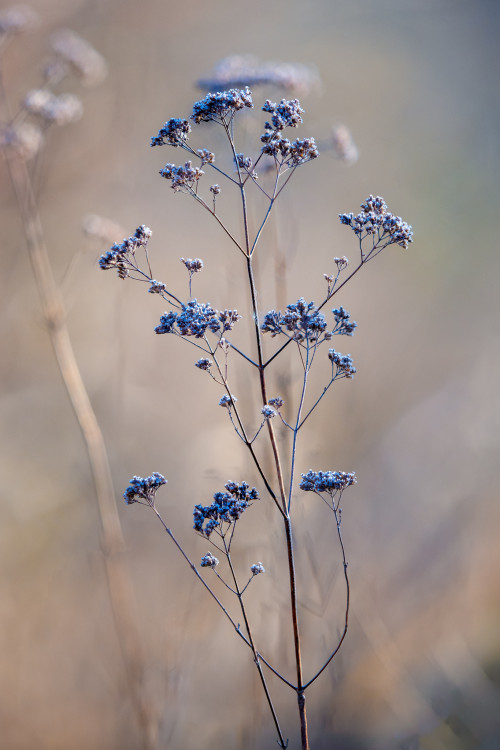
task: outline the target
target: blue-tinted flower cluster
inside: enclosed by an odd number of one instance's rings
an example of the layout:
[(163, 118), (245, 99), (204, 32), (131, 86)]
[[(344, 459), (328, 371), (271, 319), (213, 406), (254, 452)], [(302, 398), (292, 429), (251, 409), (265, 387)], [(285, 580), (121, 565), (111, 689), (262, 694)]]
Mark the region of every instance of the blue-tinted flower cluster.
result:
[(148, 477), (144, 478), (135, 475), (130, 481), (129, 485), (123, 495), (124, 499), (127, 504), (132, 504), (136, 502), (144, 504), (144, 502), (152, 506), (154, 503), (154, 499), (158, 488), (168, 482), (159, 472), (155, 472)]
[(140, 225), (136, 230), (133, 236), (127, 238), (120, 244), (115, 244), (105, 253), (99, 258), (99, 265), (101, 269), (106, 270), (112, 268), (116, 268), (121, 279), (128, 276), (131, 265), (129, 261), (139, 247), (146, 247), (152, 233), (151, 229), (144, 225)]
[(327, 323), (323, 314), (319, 312), (313, 301), (308, 303), (301, 297), (296, 303), (288, 305), (285, 314), (273, 310), (265, 315), (261, 328), (262, 332), (270, 332), (273, 337), (285, 331), (285, 330), (291, 333), (294, 340), (298, 341), (309, 340), (313, 342), (318, 340), (327, 327)]
[(356, 369), (353, 364), (352, 358), (348, 355), (343, 355), (333, 349), (329, 349), (328, 356), (332, 364), (336, 366), (336, 377), (345, 377), (351, 379), (356, 372)]
[(157, 136), (151, 138), (151, 146), (166, 145), (179, 146), (183, 146), (187, 140), (191, 127), (187, 119), (170, 118), (159, 131)]
[(352, 336), (354, 331), (357, 327), (357, 323), (355, 321), (351, 321), (350, 317), (350, 313), (341, 306), (340, 308), (336, 308), (332, 310), (336, 323), (335, 327), (332, 331), (332, 335), (345, 335)]
[(288, 100), (282, 99), (279, 104), (274, 103), (267, 99), (263, 106), (262, 111), (272, 114), (271, 122), (265, 122), (265, 129), (272, 131), (281, 131), (288, 127), (296, 127), (303, 122), (301, 115), (304, 111), (298, 99)]
[(234, 116), (235, 112), (246, 107), (251, 108), (253, 107), (251, 92), (246, 86), (243, 90), (233, 89), (226, 91), (207, 94), (204, 99), (199, 101), (194, 104), (191, 118), (197, 123), (204, 121), (222, 121), (229, 115), (230, 117)]
[(350, 227), (361, 240), (366, 236), (377, 234), (380, 241), (385, 241), (384, 247), (395, 243), (406, 249), (413, 240), (413, 234), (412, 227), (398, 217), (390, 213), (384, 200), (381, 196), (370, 195), (361, 206), (362, 211), (356, 215), (349, 213), (339, 214), (341, 223)]
[(298, 139), (292, 142), (278, 135), (274, 132), (269, 132), (262, 135), (261, 140), (264, 144), (261, 151), (276, 158), (281, 158), (283, 164), (290, 166), (297, 166), (318, 157), (319, 152), (316, 144), (314, 138)]
[(278, 105), (267, 99), (261, 110), (272, 114), (271, 121), (265, 123), (266, 132), (260, 137), (263, 144), (262, 152), (280, 160), (282, 165), (297, 166), (317, 157), (319, 153), (314, 138), (298, 139), (292, 142), (288, 138), (282, 137), (281, 132), (287, 127), (296, 127), (303, 122), (301, 115), (304, 111), (298, 99), (288, 100), (283, 99)]
[(157, 334), (176, 333), (182, 336), (193, 336), (197, 338), (202, 338), (208, 330), (216, 334), (231, 330), (240, 317), (236, 310), (225, 310), (220, 312), (211, 307), (210, 303), (200, 303), (195, 299), (181, 305), (183, 310), (179, 313), (171, 311), (161, 316), (159, 325), (154, 329)]
[(209, 567), (213, 569), (219, 564), (219, 560), (209, 552), (201, 558), (201, 567)]
[(324, 471), (315, 472), (311, 470), (302, 475), (302, 480), (299, 487), (304, 491), (312, 491), (318, 493), (326, 492), (332, 495), (339, 491), (343, 491), (347, 487), (357, 482), (355, 472)]
[(204, 173), (201, 169), (192, 166), (192, 162), (188, 160), (184, 165), (176, 166), (172, 163), (168, 163), (159, 171), (160, 175), (166, 179), (170, 179), (172, 189), (176, 192), (182, 189), (192, 190), (200, 178)]
[(214, 502), (209, 506), (196, 505), (193, 512), (194, 522), (194, 529), (208, 538), (214, 529), (221, 528), (223, 523), (230, 524), (238, 520), (249, 505), (255, 500), (259, 498), (259, 494), (256, 488), (250, 489), (246, 481), (239, 484), (231, 481), (225, 484), (225, 492), (218, 492), (214, 494)]
[(314, 342), (329, 340), (335, 335), (351, 335), (357, 326), (356, 322), (350, 320), (350, 314), (342, 307), (332, 310), (335, 318), (335, 325), (332, 331), (328, 331), (325, 317), (312, 302), (308, 303), (301, 297), (297, 302), (287, 306), (286, 312), (272, 310), (265, 315), (260, 329), (264, 332), (269, 332), (273, 337), (281, 333), (289, 332), (294, 340), (300, 342), (306, 340)]

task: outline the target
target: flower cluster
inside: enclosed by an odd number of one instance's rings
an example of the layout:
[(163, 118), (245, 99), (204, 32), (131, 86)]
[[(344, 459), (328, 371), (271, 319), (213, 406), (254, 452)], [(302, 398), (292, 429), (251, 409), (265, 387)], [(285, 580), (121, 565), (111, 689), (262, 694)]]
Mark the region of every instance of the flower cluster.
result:
[(262, 416), (263, 415), (265, 420), (268, 420), (274, 418), (277, 414), (277, 413), (273, 407), (266, 405), (261, 409)]
[(208, 538), (214, 529), (221, 527), (223, 523), (230, 524), (236, 521), (253, 501), (259, 498), (259, 494), (256, 488), (250, 489), (246, 481), (239, 484), (230, 481), (225, 484), (225, 492), (218, 492), (214, 494), (214, 502), (209, 506), (196, 505), (193, 512), (194, 522), (194, 529)]
[(202, 370), (206, 371), (210, 371), (211, 368), (213, 363), (210, 359), (206, 358), (200, 358), (195, 364), (195, 366)]
[(208, 551), (207, 554), (202, 557), (200, 563), (202, 567), (209, 567), (213, 569), (219, 564), (219, 560), (213, 555)]
[(357, 323), (350, 320), (350, 313), (341, 306), (340, 308), (336, 308), (332, 310), (336, 323), (331, 335), (345, 335), (352, 336), (354, 331), (357, 327)]
[(348, 355), (343, 355), (333, 349), (329, 349), (328, 356), (333, 365), (335, 365), (337, 372), (336, 377), (345, 377), (351, 379), (356, 372), (356, 369), (353, 364), (352, 358)]
[(316, 342), (331, 339), (333, 335), (351, 335), (357, 326), (356, 322), (350, 320), (350, 313), (341, 307), (332, 311), (334, 315), (336, 324), (332, 331), (326, 331), (327, 323), (325, 318), (312, 301), (308, 303), (301, 297), (297, 302), (287, 306), (286, 312), (272, 310), (265, 315), (260, 329), (264, 332), (269, 332), (273, 337), (281, 333), (289, 332), (293, 340), (300, 342), (305, 340)]
[(215, 160), (215, 156), (214, 153), (204, 148), (199, 148), (196, 153), (199, 157), (201, 161), (202, 168), (205, 164), (213, 164)]
[(275, 158), (281, 158), (283, 163), (292, 166), (297, 166), (318, 157), (319, 153), (314, 138), (298, 139), (292, 142), (288, 139), (279, 136), (274, 133), (264, 133), (261, 137), (261, 141), (265, 144), (262, 148), (262, 152)]
[(252, 565), (251, 568), (252, 575), (255, 576), (261, 573), (265, 573), (265, 569), (262, 563), (260, 562), (259, 562)]
[(187, 140), (191, 127), (187, 119), (170, 118), (158, 132), (157, 136), (151, 138), (151, 146), (167, 145), (176, 146), (183, 146)]
[(287, 330), (292, 333), (292, 338), (297, 341), (301, 341), (305, 339), (316, 341), (327, 326), (326, 319), (318, 310), (313, 302), (306, 303), (304, 299), (300, 298), (297, 302), (287, 306), (287, 310), (284, 314), (273, 310), (267, 313), (261, 326), (262, 332), (270, 332), (273, 337)]
[(263, 106), (262, 110), (272, 115), (271, 122), (265, 122), (265, 129), (272, 131), (282, 131), (286, 127), (296, 127), (303, 122), (301, 115), (304, 111), (302, 108), (298, 99), (288, 100), (282, 99), (279, 104), (274, 103), (267, 99)]
[(156, 334), (176, 333), (182, 336), (193, 336), (201, 339), (206, 333), (207, 329), (214, 333), (222, 333), (232, 329), (240, 316), (236, 310), (225, 310), (220, 312), (211, 307), (210, 303), (200, 303), (194, 299), (182, 305), (182, 311), (178, 313), (171, 311), (161, 316), (160, 323), (155, 329)]
[(341, 491), (357, 482), (355, 472), (324, 471), (315, 472), (311, 470), (305, 474), (301, 474), (302, 480), (299, 487), (304, 491), (312, 491), (318, 493), (326, 492), (333, 496), (336, 492)]
[(224, 121), (227, 116), (233, 117), (235, 112), (246, 107), (253, 108), (251, 90), (246, 86), (243, 90), (233, 89), (226, 91), (207, 94), (204, 99), (199, 101), (194, 104), (191, 118), (197, 123), (204, 121)]
[(219, 406), (223, 407), (224, 408), (228, 408), (228, 409), (236, 403), (238, 399), (233, 395), (224, 394), (219, 401)]
[(189, 258), (180, 258), (181, 262), (183, 263), (190, 274), (191, 275), (202, 270), (204, 266), (203, 261), (198, 258), (193, 259)]
[(385, 242), (384, 247), (395, 243), (406, 249), (413, 240), (413, 228), (400, 218), (388, 212), (386, 203), (382, 197), (370, 195), (361, 206), (362, 211), (356, 216), (352, 213), (339, 214), (341, 223), (350, 227), (361, 240), (366, 236), (378, 234), (379, 240)]
[(197, 167), (193, 167), (191, 161), (187, 161), (184, 165), (176, 166), (170, 163), (167, 163), (164, 168), (159, 171), (160, 175), (166, 179), (170, 179), (172, 189), (176, 192), (184, 188), (189, 191), (193, 189), (197, 182), (204, 173), (202, 170)]
[(154, 505), (154, 499), (159, 487), (167, 483), (167, 481), (159, 472), (154, 472), (151, 476), (144, 478), (135, 475), (130, 481), (129, 485), (123, 495), (124, 499), (127, 504), (132, 504), (137, 502), (143, 504)]
[[(137, 249), (141, 247), (146, 247), (152, 233), (151, 229), (145, 225), (141, 225), (136, 230), (133, 236), (127, 238), (120, 244), (115, 244), (105, 253), (99, 258), (99, 265), (101, 269), (106, 270), (112, 268), (116, 268), (120, 278), (127, 278), (131, 264), (130, 260), (134, 255)], [(150, 288), (150, 292), (158, 290)]]

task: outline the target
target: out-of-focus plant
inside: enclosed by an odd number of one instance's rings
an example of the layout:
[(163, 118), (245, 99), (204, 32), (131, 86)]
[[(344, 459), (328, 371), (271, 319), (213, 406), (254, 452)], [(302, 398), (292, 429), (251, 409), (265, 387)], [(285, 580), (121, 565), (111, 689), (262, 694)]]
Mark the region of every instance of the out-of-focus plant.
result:
[[(134, 476), (124, 494), (126, 504), (142, 504), (152, 510), (179, 551), (251, 653), (265, 695), (280, 747), (289, 746), (267, 681), (270, 672), (294, 694), (298, 708), (302, 750), (310, 747), (305, 703), (307, 692), (326, 670), (338, 652), (347, 634), (349, 613), (349, 583), (346, 553), (341, 531), (343, 492), (357, 481), (354, 472), (335, 469), (300, 471), (297, 452), (333, 385), (344, 379), (351, 380), (356, 372), (352, 357), (332, 347), (334, 336), (352, 336), (357, 326), (344, 306), (329, 307), (331, 301), (357, 272), (390, 244), (405, 248), (413, 241), (412, 227), (390, 212), (383, 198), (371, 195), (362, 203), (360, 213), (340, 213), (340, 221), (357, 237), (358, 255), (354, 265), (345, 256), (335, 257), (331, 273), (325, 273), (319, 305), (302, 296), (284, 309), (259, 310), (261, 296), (253, 269), (263, 233), (278, 200), (296, 174), (320, 156), (314, 137), (291, 139), (285, 134), (301, 125), (303, 110), (298, 99), (266, 100), (261, 108), (269, 117), (254, 153), (242, 153), (239, 148), (238, 125), (254, 106), (249, 86), (210, 93), (195, 103), (190, 118), (170, 118), (150, 141), (152, 146), (169, 146), (187, 153), (188, 158), (176, 164), (169, 161), (159, 172), (174, 192), (185, 194), (216, 221), (230, 248), (241, 258), (241, 279), (232, 281), (244, 309), (219, 309), (192, 296), (193, 278), (205, 268), (201, 258), (180, 258), (187, 271), (187, 288), (182, 292), (153, 277), (148, 249), (152, 232), (145, 224), (100, 257), (101, 269), (115, 269), (121, 279), (131, 278), (147, 284), (147, 291), (162, 298), (171, 308), (162, 315), (155, 330), (158, 335), (169, 334), (195, 347), (197, 358), (194, 365), (214, 381), (219, 407), (225, 410), (236, 439), (246, 447), (249, 464), (258, 477), (258, 488), (241, 479), (228, 481), (207, 501), (194, 504), (194, 531), (211, 545), (197, 567), (179, 541), (157, 506), (156, 495), (167, 480), (157, 471), (147, 477)], [(345, 582), (344, 620), (341, 635), (321, 664), (303, 664), (294, 540), (304, 530), (294, 521), (296, 505), (303, 502), (304, 493), (313, 493), (321, 500), (332, 521)], [(295, 674), (287, 674), (254, 635), (253, 615), (246, 595), (255, 578), (265, 573), (266, 560), (255, 562), (244, 571), (238, 556), (238, 536), (245, 534), (243, 514), (257, 512), (263, 502), (271, 503), (282, 523), (282, 541), (288, 564), (289, 614), (290, 630), (281, 637), (291, 637), (295, 659)], [(297, 393), (286, 397), (273, 391), (280, 359), (286, 348), (295, 351), (294, 365), (300, 384)], [(212, 148), (191, 146), (193, 123), (197, 130), (210, 122), (222, 131), (227, 152), (216, 154)], [(256, 381), (261, 401), (250, 421), (240, 406), (249, 395), (235, 392), (236, 372), (244, 371), (244, 382)], [(239, 198), (239, 233), (223, 217), (225, 190), (234, 191)], [(332, 145), (347, 161), (355, 159), (355, 148), (345, 129), (334, 134)], [(310, 393), (310, 370), (321, 362), (328, 364), (328, 374), (320, 392)], [(240, 343), (239, 330), (243, 316), (250, 322), (253, 343), (249, 349)], [(265, 207), (254, 227), (250, 218), (249, 201), (258, 194)], [(233, 67), (227, 74), (232, 83), (244, 75)], [(234, 603), (233, 609), (221, 601), (224, 591)], [(213, 275), (216, 294), (219, 271)], [(280, 435), (290, 435), (290, 441), (280, 441)], [(258, 200), (251, 215), (258, 215)]]
[(29, 7), (18, 5), (0, 12), (0, 146), (15, 195), (46, 325), (60, 372), (85, 442), (95, 487), (102, 527), (102, 548), (115, 626), (126, 669), (129, 695), (140, 727), (142, 747), (146, 750), (157, 748), (157, 718), (153, 714), (151, 703), (146, 700), (144, 689), (144, 662), (130, 577), (124, 560), (124, 542), (104, 439), (76, 360), (67, 324), (63, 295), (55, 279), (40, 214), (37, 178), (44, 155), (44, 148), (49, 132), (56, 127), (72, 124), (83, 115), (81, 100), (72, 93), (58, 93), (59, 85), (69, 77), (77, 78), (83, 86), (92, 87), (102, 82), (108, 72), (105, 60), (88, 42), (67, 28), (54, 32), (50, 37), (51, 55), (42, 70), (42, 82), (23, 96), (19, 107), (14, 112), (7, 97), (3, 79), (3, 56), (9, 44), (37, 23), (37, 16)]

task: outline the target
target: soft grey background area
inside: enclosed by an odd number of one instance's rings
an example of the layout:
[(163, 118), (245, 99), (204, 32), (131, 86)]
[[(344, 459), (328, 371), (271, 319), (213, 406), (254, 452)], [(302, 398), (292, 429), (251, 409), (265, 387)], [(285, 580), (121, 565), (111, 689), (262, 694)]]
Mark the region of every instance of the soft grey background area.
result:
[[(4, 80), (13, 105), (35, 84), (51, 30), (68, 26), (89, 40), (109, 61), (109, 77), (98, 90), (80, 91), (86, 110), (81, 122), (51, 134), (43, 177), (40, 210), (57, 279), (78, 254), (66, 291), (70, 326), (79, 362), (106, 438), (118, 495), (132, 474), (164, 473), (170, 482), (159, 500), (170, 523), (196, 559), (207, 547), (190, 530), (193, 503), (206, 503), (225, 481), (245, 476), (244, 456), (217, 403), (220, 393), (194, 366), (191, 348), (152, 333), (165, 304), (135, 285), (99, 271), (95, 261), (105, 249), (83, 238), (82, 219), (88, 212), (108, 216), (130, 233), (142, 222), (153, 228), (152, 259), (156, 278), (184, 284), (179, 256), (202, 257), (207, 265), (195, 292), (217, 306), (242, 307), (238, 285), (239, 259), (207, 217), (186, 196), (174, 195), (157, 171), (179, 153), (149, 148), (149, 139), (169, 117), (189, 115), (193, 102), (205, 95), (194, 84), (227, 54), (252, 53), (263, 59), (315, 65), (323, 85), (301, 100), (306, 111), (301, 133), (324, 141), (338, 121), (348, 124), (360, 149), (360, 162), (347, 169), (327, 152), (295, 176), (262, 249), (263, 310), (276, 304), (272, 255), (277, 246), (288, 253), (287, 301), (319, 298), (334, 255), (356, 255), (356, 238), (338, 223), (337, 213), (356, 210), (369, 193), (383, 194), (391, 210), (413, 225), (416, 240), (407, 252), (392, 246), (353, 280), (340, 299), (360, 325), (347, 345), (359, 371), (353, 382), (342, 382), (316, 418), (300, 456), (300, 468), (356, 470), (360, 482), (346, 494), (343, 523), (352, 587), (351, 629), (343, 652), (309, 697), (312, 747), (369, 750), (492, 750), (500, 745), (500, 676), (497, 470), (499, 449), (498, 348), (498, 240), (496, 236), (499, 182), (498, 3), (481, 0), (313, 0), (307, 2), (124, 0), (34, 3), (42, 18), (39, 28), (12, 44), (4, 63)], [(12, 750), (131, 749), (140, 747), (109, 606), (101, 555), (99, 522), (85, 450), (51, 354), (10, 185), (3, 169), (1, 183), (2, 252), (0, 338), (1, 614), (0, 720), (3, 746)], [(275, 742), (250, 659), (146, 510), (120, 508), (138, 604), (151, 699), (161, 711), (161, 748), (264, 748)], [(327, 652), (342, 625), (343, 582), (321, 511), (307, 496), (297, 498), (305, 654), (310, 672)], [(287, 597), (272, 569), (281, 543), (273, 511), (263, 503), (240, 538), (242, 560), (263, 560), (268, 572), (251, 593), (258, 635), (267, 650), (287, 662)], [(277, 699), (291, 747), (298, 747), (294, 702), (277, 688)], [(255, 89), (254, 102), (282, 93)]]

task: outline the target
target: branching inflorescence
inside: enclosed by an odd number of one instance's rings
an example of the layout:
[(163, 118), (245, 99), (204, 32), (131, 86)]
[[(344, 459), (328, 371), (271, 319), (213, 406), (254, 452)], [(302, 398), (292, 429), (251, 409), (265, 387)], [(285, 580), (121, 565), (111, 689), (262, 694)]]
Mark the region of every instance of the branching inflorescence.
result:
[[(241, 316), (235, 309), (218, 309), (191, 296), (193, 277), (205, 267), (201, 259), (180, 258), (188, 273), (188, 298), (153, 277), (147, 250), (152, 231), (143, 225), (120, 244), (113, 245), (100, 259), (101, 269), (116, 268), (120, 279), (133, 278), (148, 283), (148, 289), (170, 303), (172, 309), (162, 315), (154, 330), (158, 334), (173, 334), (202, 351), (194, 366), (209, 375), (222, 390), (218, 404), (224, 408), (239, 439), (245, 444), (252, 466), (262, 485), (260, 492), (245, 482), (227, 482), (223, 491), (215, 492), (211, 505), (195, 504), (193, 529), (213, 547), (202, 557), (198, 567), (219, 579), (210, 585), (191, 562), (160, 515), (155, 503), (156, 491), (167, 481), (157, 472), (146, 478), (134, 477), (124, 495), (127, 504), (140, 503), (152, 508), (180, 551), (253, 654), (278, 737), (279, 747), (288, 747), (269, 691), (265, 667), (297, 694), (302, 750), (309, 747), (305, 702), (306, 689), (321, 675), (338, 651), (347, 633), (349, 606), (349, 584), (345, 551), (341, 533), (341, 502), (344, 491), (356, 482), (355, 473), (335, 470), (308, 471), (296, 479), (297, 449), (302, 429), (336, 380), (352, 379), (356, 370), (351, 356), (324, 346), (331, 373), (320, 393), (309, 395), (309, 375), (320, 347), (335, 336), (353, 336), (357, 326), (344, 306), (325, 309), (332, 297), (371, 259), (391, 244), (407, 248), (414, 238), (409, 224), (390, 213), (383, 198), (370, 195), (361, 206), (361, 212), (340, 214), (340, 223), (351, 228), (359, 239), (359, 263), (348, 273), (349, 261), (346, 256), (334, 257), (335, 272), (323, 274), (328, 286), (319, 305), (302, 297), (286, 306), (284, 312), (272, 309), (261, 315), (257, 303), (259, 294), (253, 271), (253, 257), (276, 201), (296, 170), (320, 156), (314, 138), (289, 139), (284, 132), (301, 125), (304, 111), (297, 99), (265, 102), (261, 109), (268, 115), (256, 154), (240, 153), (235, 134), (235, 117), (254, 106), (249, 87), (209, 93), (194, 105), (190, 119), (170, 118), (150, 141), (152, 146), (171, 146), (188, 152), (189, 158), (179, 166), (169, 162), (159, 171), (175, 192), (189, 195), (216, 221), (232, 245), (243, 255), (243, 278), (249, 288), (250, 309), (244, 315), (252, 327), (254, 346), (245, 352), (234, 337)], [(293, 534), (293, 506), (300, 501), (299, 491), (312, 492), (322, 499), (334, 517), (346, 587), (345, 625), (338, 643), (332, 643), (329, 656), (306, 679), (302, 659)], [(249, 579), (243, 582), (231, 549), (238, 520), (262, 492), (272, 501), (283, 525), (283, 541), (288, 561), (291, 634), (295, 657), (295, 675), (285, 676), (278, 665), (265, 658), (255, 642), (249, 612), (243, 596), (251, 580), (264, 571), (262, 561), (252, 564)], [(296, 393), (286, 400), (280, 395), (268, 397), (271, 375), (269, 368), (290, 345), (296, 349)], [(224, 131), (233, 172), (223, 170), (218, 156), (209, 148), (193, 148), (190, 144), (194, 126), (212, 121)], [(232, 387), (235, 366), (247, 369), (245, 377), (255, 377), (262, 398), (251, 423), (244, 419)], [(241, 197), (241, 236), (230, 229), (218, 210), (224, 194), (219, 184), (222, 180)], [(216, 583), (228, 589), (235, 598), (245, 626), (240, 627), (215, 594)], [(251, 188), (264, 195), (268, 203), (262, 218), (253, 226), (248, 213), (248, 198)], [(291, 442), (278, 442), (277, 431), (291, 432)], [(219, 182), (205, 181), (209, 170), (214, 170)], [(262, 166), (265, 180), (259, 180), (257, 170)], [(271, 456), (271, 470), (261, 456)], [(225, 572), (221, 572), (220, 557), (225, 559)], [(139, 251), (144, 251), (144, 261), (139, 260)]]

